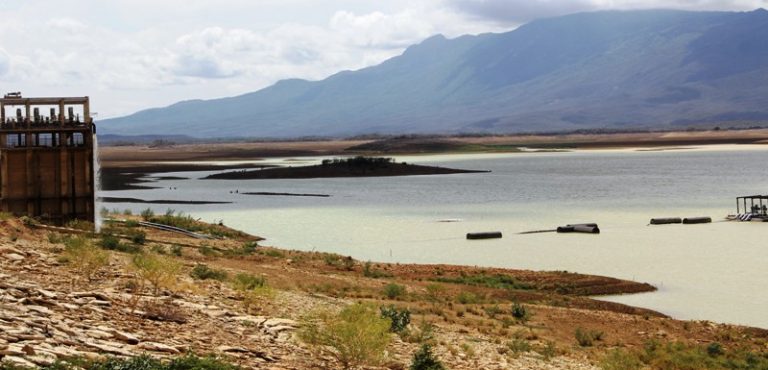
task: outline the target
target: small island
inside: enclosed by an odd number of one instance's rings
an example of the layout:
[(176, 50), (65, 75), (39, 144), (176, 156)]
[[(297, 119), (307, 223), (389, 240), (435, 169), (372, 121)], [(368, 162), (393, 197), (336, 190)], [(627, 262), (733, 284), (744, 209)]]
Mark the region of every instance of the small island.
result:
[(350, 177), (374, 177), (447, 174), (491, 172), (487, 171), (456, 169), (432, 166), (426, 166), (395, 162), (393, 158), (356, 156), (352, 158), (339, 158), (323, 160), (319, 165), (291, 167), (268, 168), (259, 170), (248, 170), (232, 171), (209, 175), (204, 179), (296, 179)]

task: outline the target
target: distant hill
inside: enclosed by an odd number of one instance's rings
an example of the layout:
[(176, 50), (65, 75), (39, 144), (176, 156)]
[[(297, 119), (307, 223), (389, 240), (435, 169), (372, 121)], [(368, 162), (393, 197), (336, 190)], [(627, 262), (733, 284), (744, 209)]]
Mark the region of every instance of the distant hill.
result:
[(499, 133), (607, 128), (616, 129), (749, 122), (768, 123), (768, 11), (761, 9), (750, 12), (618, 11), (584, 13), (534, 21), (508, 33), (467, 36), (450, 39), (437, 35), (407, 49), (402, 55), (362, 70), (341, 72), (321, 81), (285, 80), (258, 91), (231, 98), (185, 101), (163, 108), (149, 109), (121, 118), (100, 121), (100, 133), (146, 135), (183, 133), (199, 137), (236, 137), (344, 136), (375, 133), (389, 134), (486, 132)]

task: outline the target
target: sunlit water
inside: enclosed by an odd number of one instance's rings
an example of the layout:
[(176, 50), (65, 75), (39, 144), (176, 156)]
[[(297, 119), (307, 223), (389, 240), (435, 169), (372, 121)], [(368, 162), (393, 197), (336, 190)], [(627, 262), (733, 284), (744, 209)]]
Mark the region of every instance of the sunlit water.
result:
[[(768, 223), (717, 222), (703, 225), (647, 225), (651, 217), (711, 216), (716, 222), (735, 210), (735, 196), (768, 193), (768, 148), (717, 149), (648, 152), (624, 151), (482, 155), (447, 155), (398, 158), (410, 162), (435, 164), (457, 168), (492, 170), (492, 173), (402, 177), (289, 180), (197, 180), (206, 173), (173, 173), (194, 179), (160, 181), (156, 190), (106, 192), (109, 196), (160, 199), (232, 201), (229, 205), (169, 206), (209, 221), (222, 220), (225, 224), (267, 238), (268, 244), (286, 248), (336, 252), (363, 260), (423, 263), (444, 263), (540, 270), (564, 270), (617, 277), (651, 283), (659, 288), (659, 292), (604, 298), (609, 300), (654, 309), (681, 319), (703, 319), (768, 327), (768, 295), (764, 289), (768, 284)], [(597, 222), (603, 232), (599, 235), (544, 233), (521, 235), (515, 233), (581, 222)], [(245, 191), (330, 194), (329, 198), (243, 195)], [(498, 240), (466, 241), (466, 232), (502, 231), (505, 238)], [(112, 204), (108, 206), (138, 211), (147, 205)], [(437, 222), (446, 219), (458, 219), (462, 222)], [(158, 213), (168, 207), (154, 205)], [(305, 163), (313, 163), (319, 158), (308, 158)]]

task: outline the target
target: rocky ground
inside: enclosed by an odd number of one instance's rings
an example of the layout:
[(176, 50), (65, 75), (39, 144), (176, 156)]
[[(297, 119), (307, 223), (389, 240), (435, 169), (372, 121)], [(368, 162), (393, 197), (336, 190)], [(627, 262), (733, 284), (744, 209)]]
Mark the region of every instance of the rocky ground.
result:
[[(428, 324), (434, 332), (435, 353), (449, 369), (594, 369), (609, 348), (640, 346), (649, 338), (707, 343), (717, 340), (728, 346), (765, 347), (766, 332), (756, 329), (673, 320), (649, 311), (585, 303), (591, 300), (575, 293), (562, 295), (546, 288), (561, 279), (571, 279), (585, 292), (610, 286), (627, 286), (630, 291), (639, 285), (608, 279), (606, 284), (593, 282), (602, 280), (573, 274), (517, 272), (538, 288), (514, 299), (529, 299), (528, 309), (534, 314), (527, 322), (512, 322), (489, 309), (510, 302), (500, 289), (447, 283), (438, 291), (425, 273), (439, 267), (441, 275), (473, 272), (469, 267), (388, 265), (365, 266), (357, 261), (340, 268), (335, 256), (261, 248), (255, 255), (234, 257), (198, 253), (199, 247), (222, 251), (241, 245), (241, 240), (204, 241), (146, 229), (153, 249), (165, 245), (184, 245), (183, 273), (178, 275), (178, 288), (155, 291), (135, 288), (136, 275), (127, 268), (130, 254), (110, 251), (108, 263), (87, 282), (62, 259), (62, 244), (50, 241), (53, 230), (28, 226), (13, 218), (0, 221), (0, 361), (27, 367), (43, 366), (74, 357), (94, 359), (106, 356), (128, 357), (143, 354), (164, 358), (190, 353), (218, 355), (246, 368), (269, 369), (340, 369), (330, 349), (311, 348), (296, 337), (303, 315), (319, 308), (336, 309), (357, 301), (406, 306), (414, 312), (413, 333)], [(251, 306), (244, 306), (243, 298), (228, 284), (216, 280), (194, 281), (189, 275), (189, 270), (201, 263), (233, 272), (247, 272), (266, 276), (275, 293)], [(383, 368), (407, 369), (419, 342), (393, 333)], [(606, 337), (590, 348), (579, 347), (573, 339), (574, 328), (600, 329)], [(394, 283), (407, 287), (407, 295), (390, 299), (380, 294), (382, 286)], [(488, 299), (477, 303), (457, 303), (452, 296), (468, 290)], [(513, 350), (512, 341), (525, 342), (526, 348)], [(372, 277), (370, 271), (388, 271)]]

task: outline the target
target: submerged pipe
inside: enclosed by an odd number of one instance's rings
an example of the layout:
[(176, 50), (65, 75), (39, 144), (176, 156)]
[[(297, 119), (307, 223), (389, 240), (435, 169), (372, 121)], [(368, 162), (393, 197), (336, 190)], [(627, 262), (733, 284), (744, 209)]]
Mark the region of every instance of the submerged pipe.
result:
[(470, 240), (483, 239), (487, 239), (502, 238), (502, 233), (500, 232), (478, 232), (474, 233), (467, 233), (466, 235), (466, 239)]
[(683, 224), (692, 224), (711, 223), (712, 221), (713, 220), (709, 217), (691, 217), (689, 218), (684, 218), (682, 221)]
[(677, 217), (671, 217), (667, 218), (653, 218), (649, 221), (651, 225), (672, 224), (678, 224), (683, 222), (681, 218)]
[(569, 233), (576, 232), (583, 233), (600, 234), (600, 229), (596, 223), (586, 223), (582, 224), (571, 224), (564, 226), (558, 227), (556, 231), (559, 233)]

